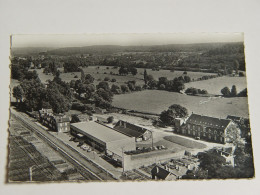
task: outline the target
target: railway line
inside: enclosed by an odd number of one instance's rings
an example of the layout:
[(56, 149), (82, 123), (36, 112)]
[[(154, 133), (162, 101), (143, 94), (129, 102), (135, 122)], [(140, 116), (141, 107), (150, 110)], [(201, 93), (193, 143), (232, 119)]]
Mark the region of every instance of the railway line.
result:
[(73, 149), (54, 137), (54, 136), (49, 134), (49, 133), (37, 126), (31, 121), (23, 116), (12, 109), (11, 110), (11, 115), (20, 122), (27, 128), (31, 131), (35, 133), (38, 137), (45, 141), (47, 144), (58, 152), (71, 163), (73, 164), (86, 180), (97, 180), (101, 181), (106, 180), (115, 180), (115, 178), (110, 175), (107, 171), (102, 169), (93, 163), (92, 163), (86, 159), (79, 153), (74, 150)]

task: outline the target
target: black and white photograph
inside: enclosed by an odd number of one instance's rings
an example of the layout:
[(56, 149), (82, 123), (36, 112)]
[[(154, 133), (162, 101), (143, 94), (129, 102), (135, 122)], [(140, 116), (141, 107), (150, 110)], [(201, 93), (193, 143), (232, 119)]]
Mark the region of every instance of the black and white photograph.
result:
[(244, 32), (239, 33), (180, 33), (126, 34), (30, 34), (15, 34), (10, 37), (10, 115), (8, 133), (7, 183), (57, 182), (126, 181), (167, 181), (233, 179), (252, 179), (255, 175), (248, 102), (246, 62), (245, 57)]

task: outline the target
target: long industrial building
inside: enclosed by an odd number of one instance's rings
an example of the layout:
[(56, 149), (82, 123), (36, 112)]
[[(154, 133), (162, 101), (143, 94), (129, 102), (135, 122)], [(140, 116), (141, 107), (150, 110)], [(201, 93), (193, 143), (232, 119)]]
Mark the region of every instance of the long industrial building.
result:
[(136, 144), (135, 139), (136, 138), (127, 136), (108, 127), (104, 125), (97, 122), (89, 121), (91, 122), (83, 122), (75, 123), (71, 124), (71, 134), (77, 137), (79, 137), (87, 143), (88, 143), (93, 146), (97, 149), (104, 152), (108, 155), (115, 160), (122, 161), (123, 152), (126, 151), (131, 151), (136, 150)]

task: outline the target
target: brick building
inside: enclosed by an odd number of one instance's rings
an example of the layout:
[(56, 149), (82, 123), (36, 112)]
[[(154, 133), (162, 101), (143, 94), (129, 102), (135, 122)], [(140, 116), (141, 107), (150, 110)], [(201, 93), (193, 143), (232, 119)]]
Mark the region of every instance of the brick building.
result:
[[(213, 142), (225, 144), (225, 143), (231, 141), (227, 137), (227, 131), (231, 128), (236, 128), (238, 133), (239, 130), (233, 121), (228, 119), (222, 119), (206, 116), (204, 116), (196, 114), (192, 114), (187, 120), (185, 124), (181, 126), (174, 129), (174, 132), (177, 133), (204, 140)], [(230, 138), (230, 131), (229, 133), (228, 132)]]

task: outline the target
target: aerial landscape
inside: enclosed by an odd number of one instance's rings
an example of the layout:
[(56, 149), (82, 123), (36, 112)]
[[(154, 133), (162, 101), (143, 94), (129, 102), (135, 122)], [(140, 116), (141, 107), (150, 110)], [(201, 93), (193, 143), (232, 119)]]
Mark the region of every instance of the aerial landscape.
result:
[(186, 43), (175, 42), (169, 37), (169, 45), (152, 41), (140, 43), (140, 37), (137, 42), (131, 35), (124, 36), (126, 40), (120, 44), (104, 34), (100, 42), (86, 41), (94, 38), (90, 34), (76, 44), (58, 45), (62, 42), (67, 42), (66, 37), (60, 40), (59, 35), (43, 37), (34, 35), (34, 37), (18, 35), (13, 35), (10, 56), (10, 69), (11, 73), (10, 86), (9, 150), (6, 183), (23, 182), (32, 182), (75, 181), (79, 182), (96, 181), (138, 181), (161, 180), (173, 181), (178, 180), (253, 178), (255, 174), (252, 147), (248, 102), (245, 55), (244, 50), (243, 34), (233, 35), (239, 38), (230, 41), (215, 39), (214, 32), (208, 41)]

